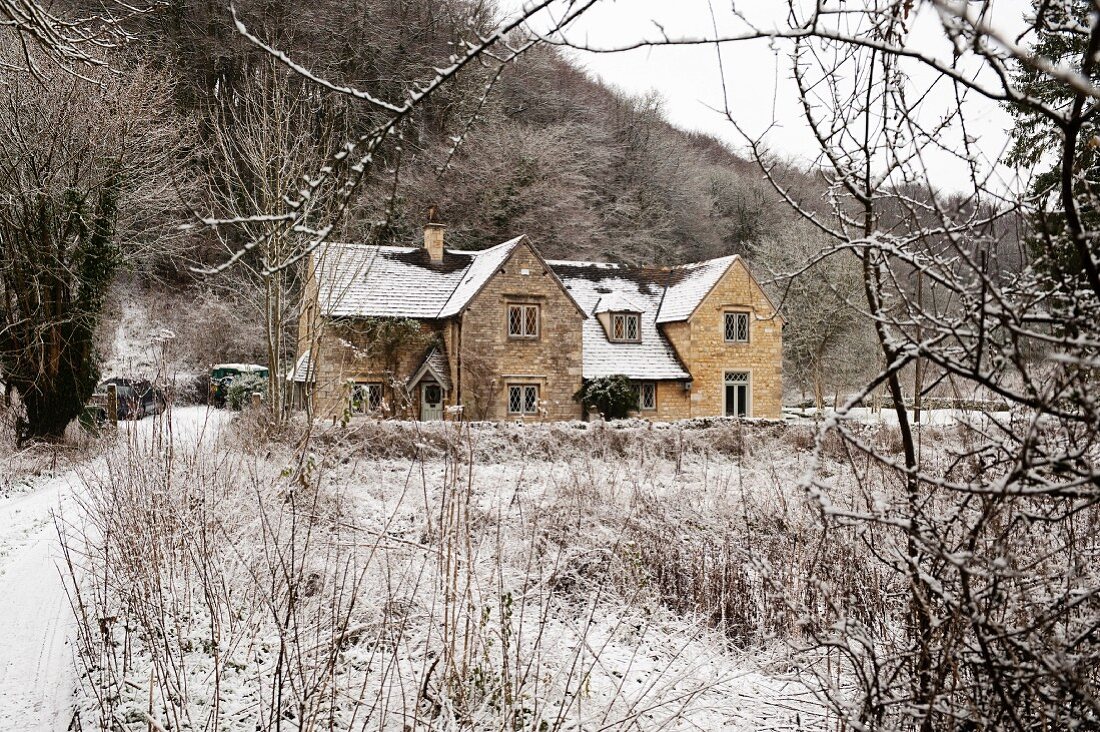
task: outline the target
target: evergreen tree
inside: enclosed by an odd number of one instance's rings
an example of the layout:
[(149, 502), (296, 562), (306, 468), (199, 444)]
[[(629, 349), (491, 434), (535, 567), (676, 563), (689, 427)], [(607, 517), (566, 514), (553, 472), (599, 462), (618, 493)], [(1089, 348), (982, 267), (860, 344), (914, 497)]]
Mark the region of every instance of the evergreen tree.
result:
[[(1029, 64), (1018, 61), (1013, 79), (1015, 87), (1027, 97), (1056, 112), (1067, 113), (1064, 121), (1042, 111), (1037, 105), (1013, 104), (1008, 106), (1015, 119), (1008, 162), (1012, 165), (1034, 167), (1053, 157), (1052, 166), (1036, 175), (1031, 188), (1033, 210), (1030, 221), (1029, 249), (1041, 271), (1066, 288), (1074, 288), (1085, 277), (1088, 251), (1096, 252), (1095, 232), (1100, 228), (1100, 216), (1095, 201), (1100, 188), (1100, 117), (1096, 114), (1080, 115), (1072, 112), (1093, 102), (1085, 95)], [(1097, 19), (1097, 12), (1090, 0), (1034, 0), (1031, 20), (1036, 34), (1032, 51), (1095, 82), (1100, 82), (1100, 72), (1095, 61), (1091, 29)]]

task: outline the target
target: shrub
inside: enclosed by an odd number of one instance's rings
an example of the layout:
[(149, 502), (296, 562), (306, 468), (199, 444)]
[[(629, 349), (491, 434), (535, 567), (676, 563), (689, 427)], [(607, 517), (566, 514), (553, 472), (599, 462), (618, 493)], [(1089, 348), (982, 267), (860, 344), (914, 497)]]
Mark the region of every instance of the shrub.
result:
[(614, 375), (588, 380), (574, 396), (586, 409), (596, 409), (604, 419), (610, 420), (626, 418), (631, 410), (636, 408), (638, 399), (637, 392), (630, 380), (625, 375)]
[(181, 378), (174, 385), (173, 403), (178, 406), (199, 405), (209, 405), (211, 396), (211, 385), (209, 373), (204, 372), (196, 375)]
[(253, 374), (244, 374), (234, 378), (228, 388), (226, 394), (226, 403), (229, 408), (239, 411), (248, 405), (253, 394), (258, 393), (265, 396), (267, 388), (267, 378)]

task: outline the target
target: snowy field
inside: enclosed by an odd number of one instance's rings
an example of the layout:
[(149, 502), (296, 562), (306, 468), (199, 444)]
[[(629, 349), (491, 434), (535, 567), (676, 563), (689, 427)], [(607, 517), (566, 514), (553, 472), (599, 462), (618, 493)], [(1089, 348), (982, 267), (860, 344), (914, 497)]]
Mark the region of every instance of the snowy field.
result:
[[(834, 527), (824, 546), (818, 512), (799, 483), (811, 465), (815, 434), (812, 426), (715, 420), (659, 426), (641, 422), (531, 426), (352, 422), (350, 429), (322, 428), (299, 459), (294, 429), (270, 436), (247, 416), (225, 425), (226, 413), (191, 407), (126, 427), (91, 459), (0, 504), (0, 729), (66, 730), (76, 714), (81, 729), (364, 729), (655, 730), (824, 729), (834, 725), (813, 690), (843, 684), (804, 642), (806, 629), (828, 625), (823, 586), (870, 617), (889, 613), (897, 593), (854, 536)], [(826, 467), (842, 486), (847, 469), (824, 444)], [(946, 441), (951, 428), (928, 427), (929, 444)], [(887, 445), (893, 428), (867, 426)], [(60, 510), (62, 546), (51, 513)], [(834, 501), (863, 499), (837, 491)]]
[(891, 587), (869, 567), (850, 567), (858, 547), (841, 543), (821, 554), (818, 519), (798, 482), (810, 465), (814, 430), (775, 422), (750, 424), (715, 420), (676, 426), (563, 424), (537, 427), (354, 422), (350, 429), (323, 429), (302, 461), (294, 459), (295, 435), (263, 436), (247, 417), (217, 436), (123, 441), (105, 457), (108, 468), (88, 476), (82, 508), (87, 522), (69, 529), (70, 541), (88, 548), (77, 635), (81, 662), (80, 718), (86, 729), (109, 718), (121, 729), (275, 729), (280, 719), (296, 728), (407, 730), (495, 729), (542, 730), (814, 729), (831, 725), (812, 691), (819, 685), (813, 653), (797, 651), (803, 625), (826, 620), (811, 562), (845, 568), (845, 587), (873, 614), (890, 601)]

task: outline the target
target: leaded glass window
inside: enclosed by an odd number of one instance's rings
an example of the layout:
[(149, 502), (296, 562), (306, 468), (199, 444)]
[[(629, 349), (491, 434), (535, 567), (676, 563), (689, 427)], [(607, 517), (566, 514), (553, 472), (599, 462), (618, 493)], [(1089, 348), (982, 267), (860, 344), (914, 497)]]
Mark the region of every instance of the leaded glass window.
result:
[(533, 415), (539, 413), (539, 385), (522, 384), (508, 386), (508, 413), (516, 415)]
[(351, 411), (359, 413), (370, 413), (380, 411), (383, 405), (383, 391), (381, 382), (364, 382), (352, 384), (351, 403)]
[(514, 304), (508, 306), (508, 336), (515, 338), (539, 338), (539, 305)]
[(750, 320), (749, 313), (745, 312), (726, 312), (724, 322), (724, 337), (727, 342), (738, 343), (745, 343), (749, 342), (750, 334)]
[(611, 320), (611, 340), (623, 342), (640, 342), (640, 315), (632, 313), (617, 313), (612, 315)]

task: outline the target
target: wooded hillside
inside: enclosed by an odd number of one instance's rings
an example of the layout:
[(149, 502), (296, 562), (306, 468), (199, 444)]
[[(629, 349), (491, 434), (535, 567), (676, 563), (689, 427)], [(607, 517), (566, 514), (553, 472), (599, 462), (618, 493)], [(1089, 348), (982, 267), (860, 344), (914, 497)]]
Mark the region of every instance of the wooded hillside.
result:
[[(552, 48), (540, 46), (506, 67), (482, 103), (495, 69), (479, 68), (464, 73), (430, 100), (385, 152), (385, 165), (377, 167), (340, 235), (385, 243), (414, 241), (428, 205), (439, 205), (452, 247), (481, 248), (521, 233), (529, 234), (548, 256), (675, 263), (746, 250), (778, 232), (785, 214), (758, 171), (714, 139), (677, 130), (664, 121), (658, 97), (628, 98), (595, 81)], [(181, 0), (131, 21), (142, 60), (162, 65), (174, 81), (174, 102), (194, 132), (192, 167), (198, 192), (221, 186), (218, 153), (209, 149), (221, 121), (236, 138), (247, 121), (227, 116), (259, 94), (272, 114), (272, 86), (278, 86), (288, 113), (287, 137), (310, 148), (299, 164), (303, 171), (374, 121), (369, 105), (353, 105), (273, 66), (266, 54), (237, 36), (227, 9), (210, 3)], [(381, 98), (395, 98), (445, 64), (458, 44), (471, 38), (470, 26), (489, 28), (492, 10), (460, 0), (372, 0), (350, 3), (322, 0), (313, 4), (241, 2), (239, 13), (252, 31), (332, 82), (362, 88)], [(199, 234), (205, 258), (214, 255)]]

